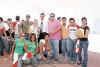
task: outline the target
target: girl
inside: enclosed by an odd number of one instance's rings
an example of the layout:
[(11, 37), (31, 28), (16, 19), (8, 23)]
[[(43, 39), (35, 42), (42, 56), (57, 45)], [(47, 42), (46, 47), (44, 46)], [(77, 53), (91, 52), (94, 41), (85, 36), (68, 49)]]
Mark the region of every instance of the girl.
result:
[[(79, 60), (78, 64), (80, 64), (78, 65), (82, 64), (82, 67), (87, 67), (88, 57), (88, 46), (89, 44), (88, 39), (88, 35), (90, 30), (88, 26), (87, 25), (87, 18), (85, 17), (84, 16), (81, 20), (82, 23), (81, 28), (82, 29), (85, 31), (83, 33), (85, 34), (83, 36), (79, 37), (80, 43), (80, 52), (78, 56)], [(84, 51), (83, 56), (84, 54), (84, 58), (83, 60), (81, 55), (82, 51), (82, 47), (83, 49), (83, 53)]]
[(25, 37), (24, 39), (25, 34), (24, 33), (20, 33), (19, 38), (20, 39), (15, 40), (15, 42), (12, 48), (12, 54), (14, 55), (13, 58), (14, 59), (13, 63), (13, 67), (16, 67), (14, 66), (18, 60), (18, 64), (17, 67), (22, 67), (22, 57), (24, 53), (24, 49), (26, 42)]

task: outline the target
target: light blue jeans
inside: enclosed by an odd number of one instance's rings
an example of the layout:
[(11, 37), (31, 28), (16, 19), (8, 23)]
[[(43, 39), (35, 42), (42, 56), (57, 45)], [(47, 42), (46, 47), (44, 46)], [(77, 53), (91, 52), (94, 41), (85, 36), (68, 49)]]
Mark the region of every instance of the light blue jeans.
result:
[(84, 66), (82, 67), (87, 67), (88, 57), (88, 48), (89, 42), (87, 41), (80, 41), (80, 52), (78, 56), (79, 61), (82, 61), (82, 53), (81, 55), (82, 51), (82, 47), (83, 48), (83, 52), (84, 56), (82, 65)]
[[(22, 56), (19, 56), (18, 61), (18, 67), (23, 67), (23, 62), (25, 61), (22, 60)], [(38, 58), (39, 57), (35, 56), (30, 59), (31, 63), (34, 61), (34, 63), (38, 63)]]
[(19, 56), (18, 61), (18, 67), (23, 67), (22, 56)]
[(57, 59), (58, 61), (59, 53), (59, 40), (52, 39), (50, 40), (51, 46), (51, 54), (52, 58)]
[(68, 41), (69, 41), (67, 49), (68, 54), (68, 58), (73, 61), (76, 61), (77, 57), (77, 53), (76, 55), (74, 48), (75, 50), (76, 44), (76, 40), (77, 39), (73, 40), (69, 38)]
[(69, 45), (69, 39), (67, 37), (66, 39), (62, 39), (62, 43), (61, 41), (62, 45), (62, 55), (63, 55), (65, 59), (67, 59), (68, 53), (67, 51), (69, 50), (67, 50), (69, 46), (68, 43)]

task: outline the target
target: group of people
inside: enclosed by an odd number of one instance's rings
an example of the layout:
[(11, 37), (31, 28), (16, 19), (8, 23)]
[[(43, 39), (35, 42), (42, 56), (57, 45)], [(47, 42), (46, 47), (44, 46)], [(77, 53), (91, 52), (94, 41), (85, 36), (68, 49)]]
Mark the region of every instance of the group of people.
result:
[[(42, 13), (40, 15), (40, 20), (36, 19), (33, 20), (35, 21), (30, 21), (31, 16), (28, 13), (25, 18), (25, 20), (20, 21), (20, 16), (17, 16), (15, 17), (16, 21), (12, 22), (12, 19), (10, 18), (7, 19), (7, 21), (3, 21), (3, 19), (4, 18), (0, 17), (0, 55), (4, 55), (4, 56), (8, 54), (9, 53), (13, 55), (13, 61), (18, 60), (18, 67), (22, 67), (23, 65), (22, 61), (24, 61), (23, 56), (27, 53), (32, 54), (32, 57), (30, 58), (32, 61), (33, 62), (38, 62), (36, 61), (41, 60), (45, 61), (49, 59), (46, 57), (49, 57), (55, 61), (59, 61), (59, 49), (60, 49), (60, 53), (62, 53), (62, 55), (68, 64), (73, 63), (73, 64), (78, 63), (76, 64), (81, 65), (82, 63), (82, 67), (87, 67), (88, 61), (88, 46), (89, 44), (88, 39), (88, 35), (90, 30), (87, 24), (87, 18), (85, 17), (84, 16), (81, 20), (81, 26), (79, 26), (76, 22), (74, 18), (69, 18), (69, 22), (68, 19), (65, 17), (57, 17), (59, 18), (55, 19), (55, 14), (53, 13), (51, 13), (49, 18), (47, 22), (45, 19), (46, 14)], [(14, 43), (9, 43), (11, 41)], [(83, 55), (82, 52), (82, 48), (83, 50)], [(77, 48), (79, 49), (77, 52)], [(16, 57), (17, 55), (17, 59)], [(60, 47), (59, 46), (60, 44)], [(82, 58), (83, 57), (85, 58)]]

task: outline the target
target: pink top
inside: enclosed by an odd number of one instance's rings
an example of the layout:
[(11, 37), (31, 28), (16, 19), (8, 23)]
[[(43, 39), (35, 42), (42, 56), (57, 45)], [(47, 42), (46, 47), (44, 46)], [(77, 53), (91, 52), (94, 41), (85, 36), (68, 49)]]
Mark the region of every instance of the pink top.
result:
[[(59, 21), (56, 20), (52, 22), (50, 20), (48, 23), (48, 33), (51, 33), (53, 31), (59, 29), (57, 28), (61, 28), (61, 25)], [(51, 35), (50, 34), (50, 39), (55, 39), (60, 40), (61, 38), (61, 30), (60, 30), (55, 33)]]

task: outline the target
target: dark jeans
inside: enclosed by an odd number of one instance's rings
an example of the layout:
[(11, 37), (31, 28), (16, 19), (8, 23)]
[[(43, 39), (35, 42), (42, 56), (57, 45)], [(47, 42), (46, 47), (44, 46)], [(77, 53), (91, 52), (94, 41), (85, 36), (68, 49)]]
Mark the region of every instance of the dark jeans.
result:
[(4, 43), (2, 36), (0, 36), (0, 53), (4, 52), (3, 51)]
[[(80, 52), (78, 56), (79, 61), (83, 61), (82, 65), (85, 67), (87, 67), (88, 57), (88, 48), (89, 42), (87, 41), (80, 41)], [(81, 55), (82, 51), (82, 47), (83, 49), (83, 54), (84, 58), (82, 60), (82, 53)]]
[(4, 53), (2, 52), (4, 51), (8, 52), (9, 48), (9, 45), (7, 39), (2, 37), (1, 35), (0, 38), (0, 53)]
[(59, 53), (62, 54), (62, 40), (60, 40), (59, 43)]

